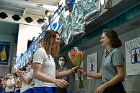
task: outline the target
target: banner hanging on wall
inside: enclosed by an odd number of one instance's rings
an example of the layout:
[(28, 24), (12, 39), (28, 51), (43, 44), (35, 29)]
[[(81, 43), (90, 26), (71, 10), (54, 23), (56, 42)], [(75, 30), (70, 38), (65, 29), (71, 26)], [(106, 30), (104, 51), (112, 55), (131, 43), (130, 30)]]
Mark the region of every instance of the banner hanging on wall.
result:
[(0, 41), (0, 65), (8, 65), (9, 56), (10, 46), (10, 42), (4, 42)]
[[(97, 72), (97, 52), (87, 55), (87, 72)], [(87, 79), (91, 79), (93, 78), (87, 77)]]
[(140, 74), (140, 37), (137, 38), (126, 42), (125, 43), (125, 48), (126, 62), (126, 74), (129, 75), (133, 75)]

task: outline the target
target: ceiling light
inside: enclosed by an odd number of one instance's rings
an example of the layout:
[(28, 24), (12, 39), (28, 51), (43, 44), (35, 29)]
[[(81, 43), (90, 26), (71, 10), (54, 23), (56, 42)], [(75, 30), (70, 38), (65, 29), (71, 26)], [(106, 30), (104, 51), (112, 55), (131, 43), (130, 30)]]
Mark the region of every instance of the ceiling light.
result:
[(38, 24), (40, 24), (44, 23), (44, 20), (43, 19), (39, 19), (37, 20)]
[(11, 17), (15, 20), (13, 21), (17, 21), (21, 19), (19, 16), (20, 15), (14, 15)]
[(5, 12), (1, 12), (0, 14), (0, 18), (3, 19), (7, 18), (8, 16)]
[(30, 17), (26, 17), (25, 20), (27, 23), (30, 23), (34, 20)]

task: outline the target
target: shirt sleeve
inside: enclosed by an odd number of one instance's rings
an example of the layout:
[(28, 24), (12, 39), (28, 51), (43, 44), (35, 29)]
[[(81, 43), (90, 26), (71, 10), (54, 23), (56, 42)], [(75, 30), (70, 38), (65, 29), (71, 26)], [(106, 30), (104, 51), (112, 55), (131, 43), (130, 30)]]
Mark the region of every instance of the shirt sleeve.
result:
[(119, 49), (115, 49), (114, 51), (113, 58), (113, 65), (116, 66), (120, 65), (124, 65), (124, 59)]
[(33, 56), (33, 63), (38, 63), (43, 64), (44, 54), (43, 48), (40, 48), (36, 50)]
[(28, 71), (27, 78), (28, 78), (32, 79), (33, 77), (33, 71), (32, 69), (29, 73)]

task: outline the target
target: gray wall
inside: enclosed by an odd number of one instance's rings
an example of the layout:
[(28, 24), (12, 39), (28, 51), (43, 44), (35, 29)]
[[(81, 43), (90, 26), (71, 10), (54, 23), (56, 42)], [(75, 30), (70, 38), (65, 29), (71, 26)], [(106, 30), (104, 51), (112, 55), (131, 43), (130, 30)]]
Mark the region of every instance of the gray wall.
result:
[[(94, 93), (94, 92), (99, 85), (101, 84), (101, 80), (95, 79), (87, 79), (85, 76), (84, 79), (84, 87), (83, 89), (79, 89), (77, 84), (79, 83), (76, 80), (75, 82), (75, 86), (73, 90), (73, 93)], [(124, 85), (124, 86), (127, 92), (130, 93), (140, 93), (140, 78), (139, 80), (140, 75), (136, 75), (132, 76), (126, 76), (124, 82), (123, 81)], [(130, 31), (128, 31), (123, 34), (119, 35), (120, 39), (122, 40), (123, 46), (120, 48), (122, 53), (125, 59), (125, 41), (128, 41), (135, 38), (140, 37), (140, 27), (138, 28), (136, 28)], [(103, 55), (103, 51), (104, 51), (102, 47), (101, 48), (101, 44), (97, 44), (99, 45), (94, 46), (91, 48), (84, 51), (85, 53), (84, 64), (84, 68), (86, 71), (87, 64), (87, 60), (86, 62), (87, 55), (95, 52), (98, 52), (98, 73), (100, 70), (102, 57)]]

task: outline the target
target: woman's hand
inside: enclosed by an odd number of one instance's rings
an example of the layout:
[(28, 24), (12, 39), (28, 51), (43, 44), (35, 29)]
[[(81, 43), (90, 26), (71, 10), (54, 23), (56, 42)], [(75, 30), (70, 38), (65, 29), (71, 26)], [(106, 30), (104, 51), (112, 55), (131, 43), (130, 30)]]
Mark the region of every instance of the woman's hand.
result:
[(77, 72), (78, 74), (83, 76), (87, 74), (83, 69), (78, 69)]
[(60, 79), (56, 79), (55, 82), (56, 85), (61, 88), (66, 88), (68, 86), (68, 82), (64, 80)]
[(77, 73), (77, 71), (79, 67), (80, 66), (75, 66), (77, 67), (74, 67), (70, 70), (72, 70), (72, 73)]
[(17, 69), (16, 73), (18, 76), (22, 76), (20, 75), (25, 73), (26, 72), (18, 70)]
[(103, 93), (106, 88), (107, 87), (103, 84), (101, 85), (96, 89), (95, 93)]

